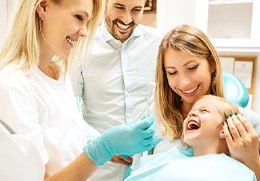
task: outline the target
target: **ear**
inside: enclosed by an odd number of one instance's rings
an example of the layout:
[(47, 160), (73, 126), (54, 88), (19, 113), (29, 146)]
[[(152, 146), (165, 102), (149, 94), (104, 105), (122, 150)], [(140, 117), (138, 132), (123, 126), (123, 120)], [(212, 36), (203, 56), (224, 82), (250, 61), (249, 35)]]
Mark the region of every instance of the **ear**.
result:
[(220, 139), (225, 139), (224, 131), (225, 130), (221, 129), (220, 134)]
[(210, 71), (212, 75), (213, 71), (214, 73), (216, 69), (216, 65), (215, 61), (211, 60), (210, 63)]
[(43, 20), (46, 12), (47, 2), (49, 0), (41, 0), (36, 9), (39, 19)]

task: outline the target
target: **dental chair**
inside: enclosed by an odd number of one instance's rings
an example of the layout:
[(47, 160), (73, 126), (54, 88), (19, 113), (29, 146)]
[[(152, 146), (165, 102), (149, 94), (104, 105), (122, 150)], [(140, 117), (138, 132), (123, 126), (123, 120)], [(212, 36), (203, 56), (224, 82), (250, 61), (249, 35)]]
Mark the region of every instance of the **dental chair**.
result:
[(246, 107), (249, 101), (249, 94), (245, 86), (238, 77), (230, 73), (224, 72), (223, 71), (224, 87), (224, 91), (226, 99), (230, 102), (238, 105), (242, 107)]

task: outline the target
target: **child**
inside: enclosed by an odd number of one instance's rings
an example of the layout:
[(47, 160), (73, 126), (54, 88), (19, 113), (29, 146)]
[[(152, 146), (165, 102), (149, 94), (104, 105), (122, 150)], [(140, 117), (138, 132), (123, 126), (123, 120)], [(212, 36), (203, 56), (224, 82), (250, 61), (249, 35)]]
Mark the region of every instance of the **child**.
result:
[(237, 107), (223, 98), (211, 95), (205, 95), (198, 99), (194, 104), (183, 124), (183, 141), (187, 146), (180, 149), (175, 147), (168, 151), (160, 154), (155, 158), (155, 155), (151, 156), (153, 159), (147, 162), (148, 157), (144, 157), (140, 160), (139, 165), (145, 162), (145, 165), (135, 171), (126, 179), (127, 181), (138, 180), (199, 180), (197, 181), (206, 180), (232, 180), (236, 181), (241, 180), (256, 180), (255, 174), (242, 163), (230, 157), (229, 150), (225, 138), (223, 127), (226, 123), (226, 119), (235, 119), (240, 116)]

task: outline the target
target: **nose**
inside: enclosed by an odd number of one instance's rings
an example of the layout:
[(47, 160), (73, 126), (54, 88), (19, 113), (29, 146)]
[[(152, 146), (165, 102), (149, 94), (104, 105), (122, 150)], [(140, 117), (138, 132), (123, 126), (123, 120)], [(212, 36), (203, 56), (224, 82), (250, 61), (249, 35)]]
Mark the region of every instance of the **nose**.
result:
[(188, 115), (191, 116), (196, 117), (198, 115), (197, 110), (193, 110), (191, 111), (190, 111)]
[(122, 14), (122, 15), (121, 21), (125, 22), (123, 23), (127, 25), (132, 22), (132, 16), (130, 11), (126, 11), (123, 13)]
[(191, 78), (190, 80), (189, 76), (183, 74), (181, 75), (180, 75), (179, 79), (181, 87), (184, 87), (191, 84)]
[(78, 30), (78, 35), (85, 38), (86, 36), (87, 38), (88, 34), (87, 28), (88, 27), (84, 26)]

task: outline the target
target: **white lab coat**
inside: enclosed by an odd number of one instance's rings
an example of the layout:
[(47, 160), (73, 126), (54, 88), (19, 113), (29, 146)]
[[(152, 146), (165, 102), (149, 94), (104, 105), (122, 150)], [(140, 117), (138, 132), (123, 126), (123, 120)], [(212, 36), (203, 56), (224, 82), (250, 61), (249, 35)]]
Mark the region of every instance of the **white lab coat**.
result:
[(15, 134), (11, 134), (0, 122), (0, 143), (1, 147), (0, 152), (0, 176), (1, 180), (8, 181), (41, 181), (44, 179), (45, 167), (40, 157), (40, 156), (35, 147), (30, 140), (25, 137), (26, 136)]

